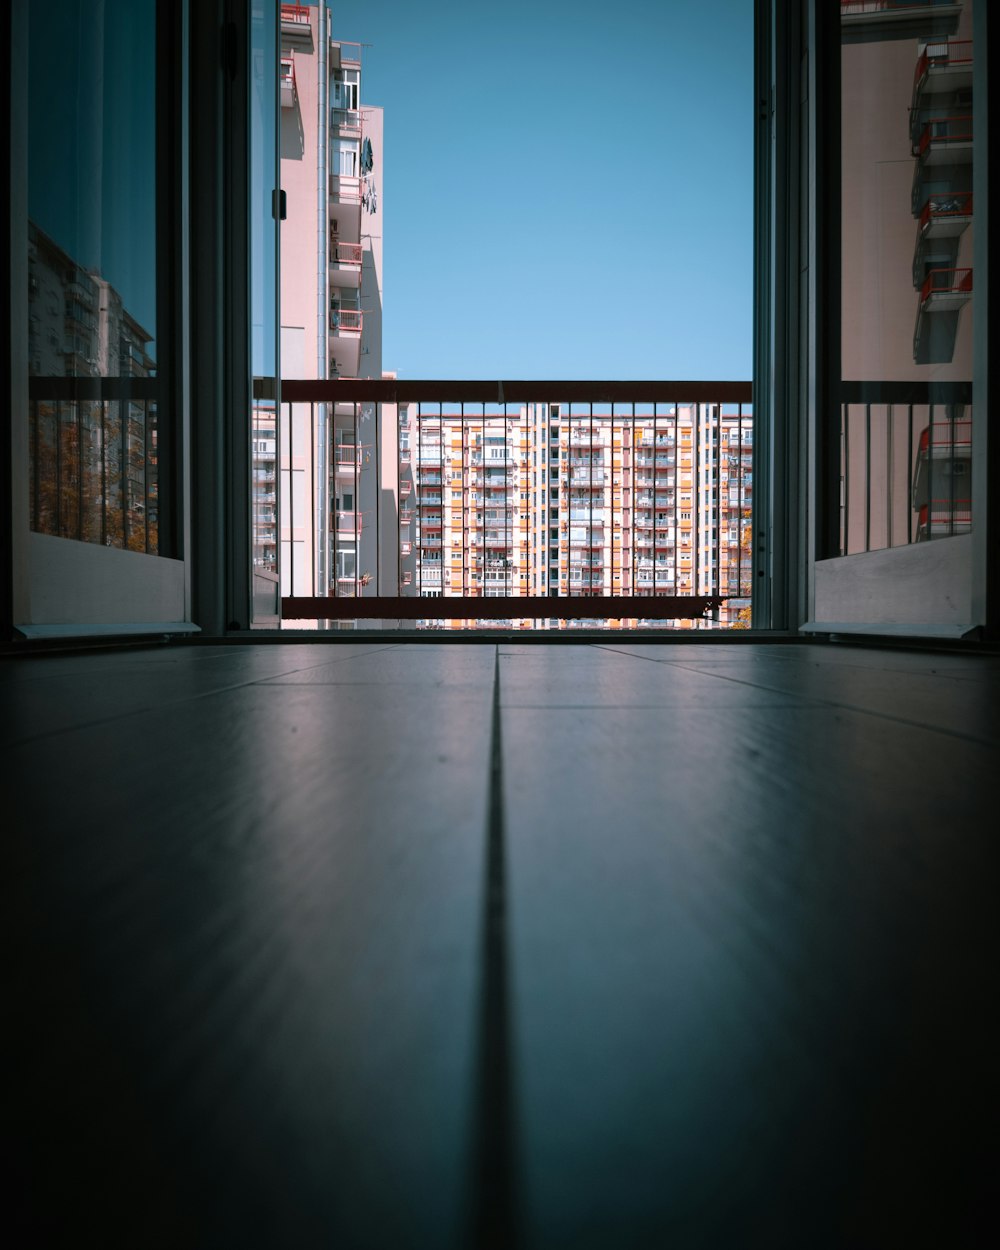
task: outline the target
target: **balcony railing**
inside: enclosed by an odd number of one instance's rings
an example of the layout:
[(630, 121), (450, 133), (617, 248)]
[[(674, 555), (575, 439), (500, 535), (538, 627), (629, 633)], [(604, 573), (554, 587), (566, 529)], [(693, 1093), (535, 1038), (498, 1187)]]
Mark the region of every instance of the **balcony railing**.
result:
[(349, 205), (360, 209), (363, 189), (362, 181), (358, 176), (336, 173), (331, 173), (329, 177), (329, 193), (332, 205)]
[(359, 266), (363, 263), (363, 245), (359, 243), (348, 243), (337, 240), (331, 240), (329, 259), (331, 263)]
[(282, 108), (293, 108), (297, 100), (297, 93), (294, 60), (291, 56), (281, 57), (279, 70), (280, 99)]
[(360, 137), (362, 133), (362, 114), (360, 109), (331, 108), (330, 120), (331, 124), (331, 131), (343, 137)]
[(349, 472), (366, 467), (371, 462), (372, 444), (339, 443), (334, 446), (334, 461), (338, 472)]
[[(282, 404), (336, 404), (338, 424), (353, 409), (358, 432), (376, 404), (395, 405), (410, 445), (399, 452), (396, 470), (412, 468), (418, 484), (412, 509), (379, 485), (392, 511), (375, 514), (375, 525), (337, 518), (335, 533), (348, 538), (357, 533), (358, 563), (377, 563), (364, 547), (377, 539), (378, 550), (398, 536), (398, 572), (390, 578), (380, 558), (373, 582), (355, 589), (364, 601), (339, 604), (336, 584), (330, 597), (291, 597), (283, 603), (286, 618), (373, 619), (427, 622), (430, 610), (435, 620), (475, 628), (478, 621), (562, 623), (608, 621), (616, 627), (650, 621), (676, 628), (724, 626), (730, 617), (725, 599), (737, 596), (744, 604), (752, 588), (750, 465), (741, 463), (731, 472), (737, 503), (732, 507), (726, 490), (690, 507), (685, 543), (675, 546), (671, 493), (648, 488), (649, 524), (645, 538), (620, 468), (611, 469), (611, 447), (629, 450), (642, 438), (663, 449), (662, 460), (673, 459), (680, 424), (690, 431), (712, 424), (708, 437), (684, 447), (693, 475), (717, 462), (724, 427), (737, 444), (752, 437), (751, 391), (748, 383), (458, 383), (355, 379), (344, 381), (282, 383)], [(588, 443), (574, 442), (574, 457), (509, 472), (522, 447), (552, 441), (549, 427), (556, 419), (568, 448), (580, 409), (587, 415)], [(506, 441), (484, 465), (474, 465), (486, 438), (499, 429)], [(396, 483), (389, 450), (379, 461), (385, 482)], [(549, 559), (557, 527), (561, 556), (558, 576)], [(649, 467), (672, 475), (676, 471), (651, 453)], [(422, 594), (430, 586), (442, 596), (431, 610)], [(730, 548), (726, 537), (737, 521), (738, 544)], [(549, 417), (548, 404), (560, 404), (561, 418)], [(490, 566), (499, 556), (509, 563), (500, 570)], [(641, 568), (640, 543), (650, 564)], [(713, 558), (704, 554), (710, 532)], [(394, 593), (386, 597), (381, 584), (392, 585)]]
[(303, 25), (308, 28), (310, 24), (309, 6), (297, 4), (281, 4), (280, 9), (280, 17), (282, 25), (288, 24)]
[(914, 74), (914, 92), (918, 90), (929, 72), (936, 68), (949, 69), (960, 67), (971, 68), (973, 61), (973, 42), (969, 40), (952, 40), (929, 44), (918, 59)]
[(330, 328), (338, 333), (361, 334), (363, 319), (363, 313), (361, 309), (341, 308), (330, 310)]
[(973, 272), (971, 268), (941, 268), (931, 270), (927, 275), (921, 287), (921, 302), (925, 307), (935, 301), (946, 302), (952, 306), (965, 302), (971, 295), (973, 287)]
[(335, 40), (331, 42), (331, 53), (334, 63), (333, 68), (348, 67), (360, 67), (361, 63), (362, 44), (355, 42)]
[(971, 524), (972, 419), (970, 415), (972, 384), (942, 382), (880, 383), (842, 383), (840, 555), (896, 547), (967, 532)]
[(973, 193), (967, 192), (931, 196), (922, 209), (919, 220), (920, 231), (924, 232), (938, 223), (948, 224), (960, 219), (971, 217), (973, 213)]
[(949, 148), (959, 147), (971, 143), (973, 138), (973, 120), (970, 114), (955, 116), (931, 118), (925, 122), (920, 133), (916, 155), (928, 160), (935, 154), (946, 155)]

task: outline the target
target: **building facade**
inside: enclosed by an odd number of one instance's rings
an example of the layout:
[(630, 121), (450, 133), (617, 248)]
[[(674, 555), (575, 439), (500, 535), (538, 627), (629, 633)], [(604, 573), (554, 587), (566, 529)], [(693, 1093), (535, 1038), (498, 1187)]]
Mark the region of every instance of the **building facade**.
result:
[[(362, 105), (362, 45), (331, 37), (329, 9), (324, 3), (280, 5), (280, 174), (285, 213), (281, 228), (280, 347), (282, 377), (298, 379), (380, 377), (382, 368), (382, 109)], [(379, 555), (375, 536), (380, 494), (377, 472), (375, 405), (294, 404), (281, 407), (279, 421), (272, 404), (256, 406), (254, 452), (256, 560), (271, 570), (280, 566), (281, 594), (355, 595), (376, 582)]]
[[(724, 601), (710, 625), (744, 624), (751, 593), (752, 417), (748, 407), (704, 404), (651, 405), (647, 412), (594, 412), (592, 406), (551, 403), (522, 405), (516, 413), (419, 411), (419, 404), (399, 408), (399, 593), (431, 597), (723, 595)], [(567, 621), (552, 617), (541, 627), (566, 627)], [(636, 624), (625, 617), (617, 625)]]

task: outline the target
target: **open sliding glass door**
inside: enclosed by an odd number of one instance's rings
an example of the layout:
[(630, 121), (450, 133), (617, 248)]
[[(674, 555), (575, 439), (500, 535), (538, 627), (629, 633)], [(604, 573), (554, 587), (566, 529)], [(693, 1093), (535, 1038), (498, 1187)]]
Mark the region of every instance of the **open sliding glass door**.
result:
[(840, 263), (832, 265), (826, 330), (829, 372), (817, 407), (821, 439), (819, 555), (811, 567), (812, 618), (806, 629), (961, 637), (981, 626), (985, 563), (973, 532), (985, 518), (985, 354), (975, 318), (985, 311), (985, 276), (975, 238), (986, 228), (976, 188), (985, 171), (985, 135), (977, 135), (976, 93), (985, 87), (986, 52), (975, 10), (982, 0), (897, 6), (865, 3), (818, 6), (818, 39), (835, 90), (817, 106), (832, 113), (816, 130), (820, 161), (829, 163), (832, 211), (819, 241)]
[(178, 323), (180, 263), (182, 14), (184, 6), (150, 0), (49, 0), (44, 4), (11, 6), (11, 146), (12, 389), (12, 618), (16, 629), (27, 636), (191, 629), (181, 498), (182, 422)]

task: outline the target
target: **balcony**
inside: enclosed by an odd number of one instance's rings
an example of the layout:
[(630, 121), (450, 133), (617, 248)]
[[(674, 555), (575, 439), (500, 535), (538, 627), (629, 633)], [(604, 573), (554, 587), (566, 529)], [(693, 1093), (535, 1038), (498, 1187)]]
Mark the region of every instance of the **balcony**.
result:
[(308, 5), (294, 4), (282, 4), (280, 8), (281, 38), (311, 39), (310, 9)]
[(916, 541), (920, 542), (954, 536), (971, 532), (972, 524), (971, 501), (967, 499), (946, 498), (935, 499), (921, 506), (918, 511)]
[(357, 539), (361, 534), (365, 525), (366, 518), (371, 514), (365, 511), (343, 510), (338, 509), (334, 513), (331, 523), (331, 530), (340, 538)]
[(947, 492), (957, 500), (968, 496), (971, 492), (972, 424), (971, 417), (954, 417), (936, 421), (922, 430), (917, 443), (917, 454), (911, 494), (911, 507), (915, 512), (935, 498), (935, 511), (941, 511), (941, 502), (937, 497)]
[(297, 103), (297, 92), (294, 61), (293, 55), (281, 56), (279, 71), (280, 102), (282, 108), (294, 108)]
[(363, 321), (363, 312), (357, 308), (341, 308), (331, 308), (329, 320), (329, 346), (331, 365), (331, 373), (345, 377), (353, 378), (357, 376), (360, 362), (360, 352)]
[(970, 115), (931, 118), (922, 125), (914, 154), (924, 167), (965, 164), (971, 163), (973, 154), (973, 121)]
[(361, 61), (362, 43), (347, 41), (332, 41), (329, 50), (329, 65), (331, 70), (338, 70), (344, 68), (353, 68), (360, 69)]
[(336, 172), (329, 175), (328, 194), (328, 203), (331, 231), (341, 242), (360, 243), (363, 184), (361, 178), (354, 175)]
[(330, 108), (330, 130), (331, 136), (346, 138), (355, 138), (360, 139), (362, 135), (362, 114), (360, 109)]
[(337, 443), (334, 449), (334, 460), (336, 475), (351, 476), (371, 463), (373, 448), (370, 444)]
[(958, 310), (971, 299), (973, 287), (973, 272), (971, 268), (944, 268), (931, 270), (927, 275), (921, 287), (921, 299), (920, 308), (922, 312), (945, 312)]
[(919, 232), (922, 239), (933, 239), (957, 237), (971, 224), (973, 213), (973, 196), (971, 192), (936, 195), (929, 197), (921, 211), (919, 219)]
[(951, 40), (927, 44), (923, 52), (918, 59), (914, 75), (912, 106), (916, 110), (925, 96), (951, 92), (971, 87), (973, 82), (973, 45), (971, 40)]
[(842, 38), (845, 43), (880, 38), (925, 38), (945, 36), (956, 33), (963, 6), (959, 3), (950, 3), (946, 0), (840, 0)]
[[(690, 575), (680, 581), (665, 570), (676, 541), (670, 502), (675, 495), (659, 479), (674, 476), (674, 448), (664, 439), (661, 452), (649, 455), (648, 526), (644, 531), (627, 491), (609, 489), (621, 473), (583, 447), (558, 466), (561, 495), (557, 533), (562, 563), (558, 583), (564, 594), (531, 593), (518, 572), (504, 570), (506, 585), (486, 611), (483, 598), (473, 595), (475, 579), (484, 577), (486, 558), (510, 558), (513, 550), (527, 557), (526, 569), (532, 569), (530, 544), (534, 540), (545, 564), (549, 563), (550, 525), (522, 530), (513, 487), (522, 474), (509, 472), (510, 446), (496, 447), (500, 455), (493, 460), (488, 447), (454, 446), (460, 431), (489, 421), (518, 422), (526, 406), (539, 402), (530, 383), (503, 383), (504, 401), (498, 405), (496, 383), (436, 383), (361, 379), (348, 382), (283, 382), (283, 402), (384, 402), (406, 406), (410, 457), (418, 485), (416, 507), (408, 509), (399, 498), (399, 560), (418, 550), (440, 553), (446, 544), (455, 566), (447, 571), (454, 580), (443, 585), (450, 619), (474, 622), (481, 618), (581, 620), (584, 610), (563, 606), (581, 595), (587, 597), (586, 619), (673, 622), (702, 615), (711, 602), (716, 627), (726, 624), (721, 609), (726, 592), (717, 575), (708, 595), (695, 594)], [(673, 383), (599, 383), (602, 407), (608, 397), (617, 407), (594, 412), (594, 442), (618, 438), (625, 447), (648, 433), (657, 447), (647, 413), (628, 418), (622, 411), (625, 404), (702, 403), (718, 414), (724, 404), (749, 405), (749, 390), (742, 384), (685, 382), (682, 395)], [(443, 481), (459, 474), (463, 458), (485, 454), (485, 462), (471, 470), (466, 461), (461, 503), (465, 522), (460, 546), (452, 546), (451, 533), (444, 534)], [(394, 598), (382, 601), (377, 592), (366, 601), (366, 617), (425, 621), (426, 607), (412, 611), (394, 579)], [(726, 502), (717, 496), (696, 509), (684, 529), (695, 541), (702, 525), (723, 526)], [(660, 557), (640, 600), (631, 578), (630, 560), (642, 549), (651, 561), (655, 551)], [(561, 383), (553, 402), (591, 401), (595, 383)], [(309, 602), (309, 616), (343, 617), (351, 609)], [(442, 405), (461, 402), (463, 412), (443, 417)], [(295, 599), (285, 603), (290, 612), (306, 611), (306, 601)], [(570, 562), (586, 580), (569, 582)], [(504, 504), (510, 500), (512, 528), (507, 531)]]
[(360, 287), (363, 258), (363, 247), (361, 243), (347, 243), (335, 236), (330, 239), (329, 262), (331, 284), (338, 287), (356, 289)]

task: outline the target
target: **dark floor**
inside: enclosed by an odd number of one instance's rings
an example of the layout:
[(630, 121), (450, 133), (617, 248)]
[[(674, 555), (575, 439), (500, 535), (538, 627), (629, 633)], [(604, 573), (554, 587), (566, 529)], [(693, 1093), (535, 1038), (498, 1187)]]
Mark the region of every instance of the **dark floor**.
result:
[(0, 663), (5, 749), (8, 1008), (14, 1007), (13, 1114), (6, 1115), (12, 1217), (29, 1223), (17, 1246), (406, 1247), (956, 1247), (997, 1245), (995, 1035), (985, 1023), (995, 992), (995, 795), (1000, 774), (1000, 659), (827, 645), (665, 645), (610, 642), (605, 646), (318, 644), (163, 648)]

